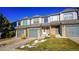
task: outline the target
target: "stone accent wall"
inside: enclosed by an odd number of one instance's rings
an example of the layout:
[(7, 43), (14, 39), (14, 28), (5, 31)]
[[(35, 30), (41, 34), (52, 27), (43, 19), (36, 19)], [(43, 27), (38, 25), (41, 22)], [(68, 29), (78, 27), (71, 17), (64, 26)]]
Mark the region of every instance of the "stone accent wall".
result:
[(50, 26), (50, 33), (51, 37), (55, 37), (53, 36), (56, 35), (56, 31), (55, 26)]

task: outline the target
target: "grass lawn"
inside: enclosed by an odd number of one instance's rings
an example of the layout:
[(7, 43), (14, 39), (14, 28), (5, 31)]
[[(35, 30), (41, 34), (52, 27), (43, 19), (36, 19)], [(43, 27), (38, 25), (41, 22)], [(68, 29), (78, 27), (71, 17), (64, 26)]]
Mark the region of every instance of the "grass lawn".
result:
[[(36, 44), (36, 47), (30, 48), (29, 48), (26, 46), (23, 48), (18, 47), (17, 49), (29, 51), (79, 51), (79, 44), (76, 43), (69, 39), (63, 38), (48, 38), (45, 42), (39, 43)], [(28, 43), (31, 44), (34, 42), (32, 41), (30, 42)], [(26, 45), (26, 44), (25, 43), (25, 45)]]

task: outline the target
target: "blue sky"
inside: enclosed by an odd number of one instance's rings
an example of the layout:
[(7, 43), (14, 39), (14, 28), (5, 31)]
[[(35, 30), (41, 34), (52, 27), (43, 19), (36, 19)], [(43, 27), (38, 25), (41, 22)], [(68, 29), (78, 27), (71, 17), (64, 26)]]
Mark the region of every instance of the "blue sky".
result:
[(37, 15), (49, 15), (50, 14), (59, 12), (67, 8), (68, 7), (0, 7), (0, 13), (2, 13), (6, 18), (7, 16), (7, 19), (11, 22), (13, 22), (17, 20), (22, 19), (22, 18), (27, 16), (31, 18), (32, 16)]

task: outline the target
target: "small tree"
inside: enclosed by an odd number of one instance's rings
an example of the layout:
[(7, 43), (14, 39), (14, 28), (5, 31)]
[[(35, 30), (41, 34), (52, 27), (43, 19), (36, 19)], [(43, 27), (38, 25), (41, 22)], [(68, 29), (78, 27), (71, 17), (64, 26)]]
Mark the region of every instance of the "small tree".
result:
[(9, 23), (8, 19), (1, 14), (0, 15), (0, 32), (2, 33), (1, 36), (2, 38), (6, 38), (13, 37), (13, 36), (15, 32), (16, 31), (12, 31), (11, 26), (12, 26), (11, 23)]

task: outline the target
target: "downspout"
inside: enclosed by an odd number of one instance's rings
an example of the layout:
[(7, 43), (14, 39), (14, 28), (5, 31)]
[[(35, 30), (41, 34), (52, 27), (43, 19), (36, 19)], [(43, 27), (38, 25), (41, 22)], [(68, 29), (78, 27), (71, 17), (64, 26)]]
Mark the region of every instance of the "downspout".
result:
[(60, 30), (60, 34), (62, 37), (62, 30), (61, 26), (62, 24), (60, 18), (60, 12), (59, 14), (59, 20)]

